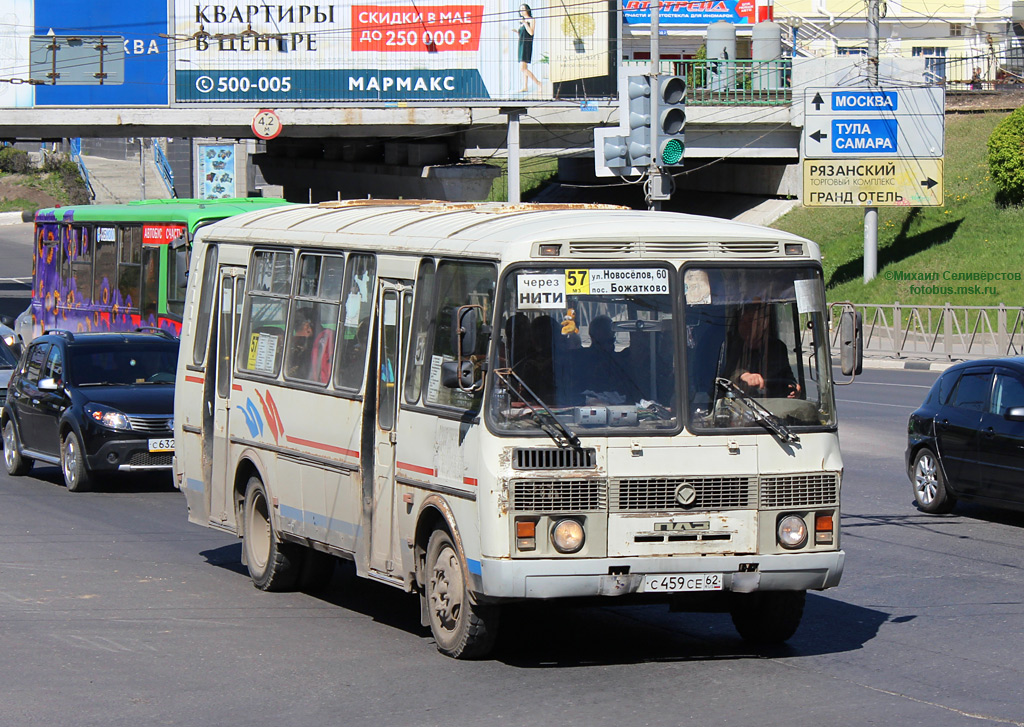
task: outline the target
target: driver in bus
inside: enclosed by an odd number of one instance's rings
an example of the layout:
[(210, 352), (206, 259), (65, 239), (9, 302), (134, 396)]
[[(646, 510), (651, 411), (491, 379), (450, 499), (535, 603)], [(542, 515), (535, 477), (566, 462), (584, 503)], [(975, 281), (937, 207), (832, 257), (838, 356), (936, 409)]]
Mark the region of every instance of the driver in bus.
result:
[(294, 378), (307, 379), (310, 373), (313, 336), (313, 323), (311, 310), (305, 308), (297, 309), (291, 339), (289, 345), (286, 369), (287, 376)]
[(786, 346), (774, 332), (769, 307), (762, 302), (756, 301), (741, 306), (735, 325), (729, 336), (724, 370), (728, 378), (748, 395), (766, 398), (798, 398), (802, 391), (793, 374)]

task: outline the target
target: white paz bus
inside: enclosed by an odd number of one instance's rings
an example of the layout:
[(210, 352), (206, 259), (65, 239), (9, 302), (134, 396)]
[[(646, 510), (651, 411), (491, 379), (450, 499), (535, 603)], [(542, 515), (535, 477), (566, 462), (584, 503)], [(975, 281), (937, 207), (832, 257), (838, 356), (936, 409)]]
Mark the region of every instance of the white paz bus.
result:
[(176, 386), (175, 480), (186, 495), (190, 521), (241, 536), (243, 559), (256, 586), (267, 591), (314, 586), (330, 577), (336, 556), (354, 561), (357, 574), (420, 594), (421, 615), (443, 653), (464, 658), (485, 655), (493, 645), (502, 605), (517, 600), (602, 596), (672, 604), (673, 608), (728, 611), (743, 638), (773, 644), (790, 638), (800, 622), (806, 592), (838, 585), (844, 561), (839, 532), (841, 462), (819, 250), (814, 243), (779, 231), (710, 218), (594, 206), (360, 200), (270, 209), (239, 215), (203, 229), (195, 238)]

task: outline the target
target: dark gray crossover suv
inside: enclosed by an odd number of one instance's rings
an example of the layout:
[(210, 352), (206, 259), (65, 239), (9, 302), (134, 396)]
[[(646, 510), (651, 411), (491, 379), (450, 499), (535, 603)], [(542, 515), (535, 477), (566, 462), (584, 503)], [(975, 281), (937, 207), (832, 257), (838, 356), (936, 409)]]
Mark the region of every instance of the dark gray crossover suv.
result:
[(36, 461), (59, 465), (69, 492), (87, 489), (96, 473), (106, 471), (138, 472), (171, 470), (173, 450), (173, 402), (178, 340), (163, 332), (105, 333), (72, 333), (65, 331), (53, 331), (33, 340), (27, 347), (10, 379), (6, 403), (0, 415), (6, 469), (10, 475), (25, 475)]

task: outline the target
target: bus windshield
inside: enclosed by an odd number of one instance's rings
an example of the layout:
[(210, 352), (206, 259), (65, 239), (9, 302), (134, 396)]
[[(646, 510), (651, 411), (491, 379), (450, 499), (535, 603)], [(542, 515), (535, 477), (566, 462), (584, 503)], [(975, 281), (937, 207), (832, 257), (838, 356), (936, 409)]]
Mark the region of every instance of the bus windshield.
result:
[(545, 407), (563, 424), (573, 429), (675, 430), (679, 429), (676, 330), (672, 292), (674, 271), (664, 264), (588, 268), (536, 267), (514, 269), (505, 277), (500, 304), (502, 308), (489, 413), (493, 428), (509, 432), (540, 431), (545, 420), (537, 412)]
[(753, 411), (759, 403), (787, 426), (833, 426), (835, 422), (825, 310), (820, 270), (811, 266), (735, 267), (685, 267), (683, 274), (686, 347), (687, 397), (689, 408), (689, 429), (702, 430), (757, 426), (758, 417)]

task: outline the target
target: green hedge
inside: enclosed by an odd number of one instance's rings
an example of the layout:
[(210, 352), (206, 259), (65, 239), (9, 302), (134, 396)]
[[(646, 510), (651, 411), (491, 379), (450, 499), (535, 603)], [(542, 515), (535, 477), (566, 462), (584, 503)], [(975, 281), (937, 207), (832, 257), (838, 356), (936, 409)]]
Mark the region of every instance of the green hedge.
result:
[(998, 189), (998, 201), (1007, 204), (1021, 204), (1024, 200), (1024, 106), (1013, 112), (997, 126), (989, 138), (987, 146), (988, 152), (988, 163), (991, 177)]

